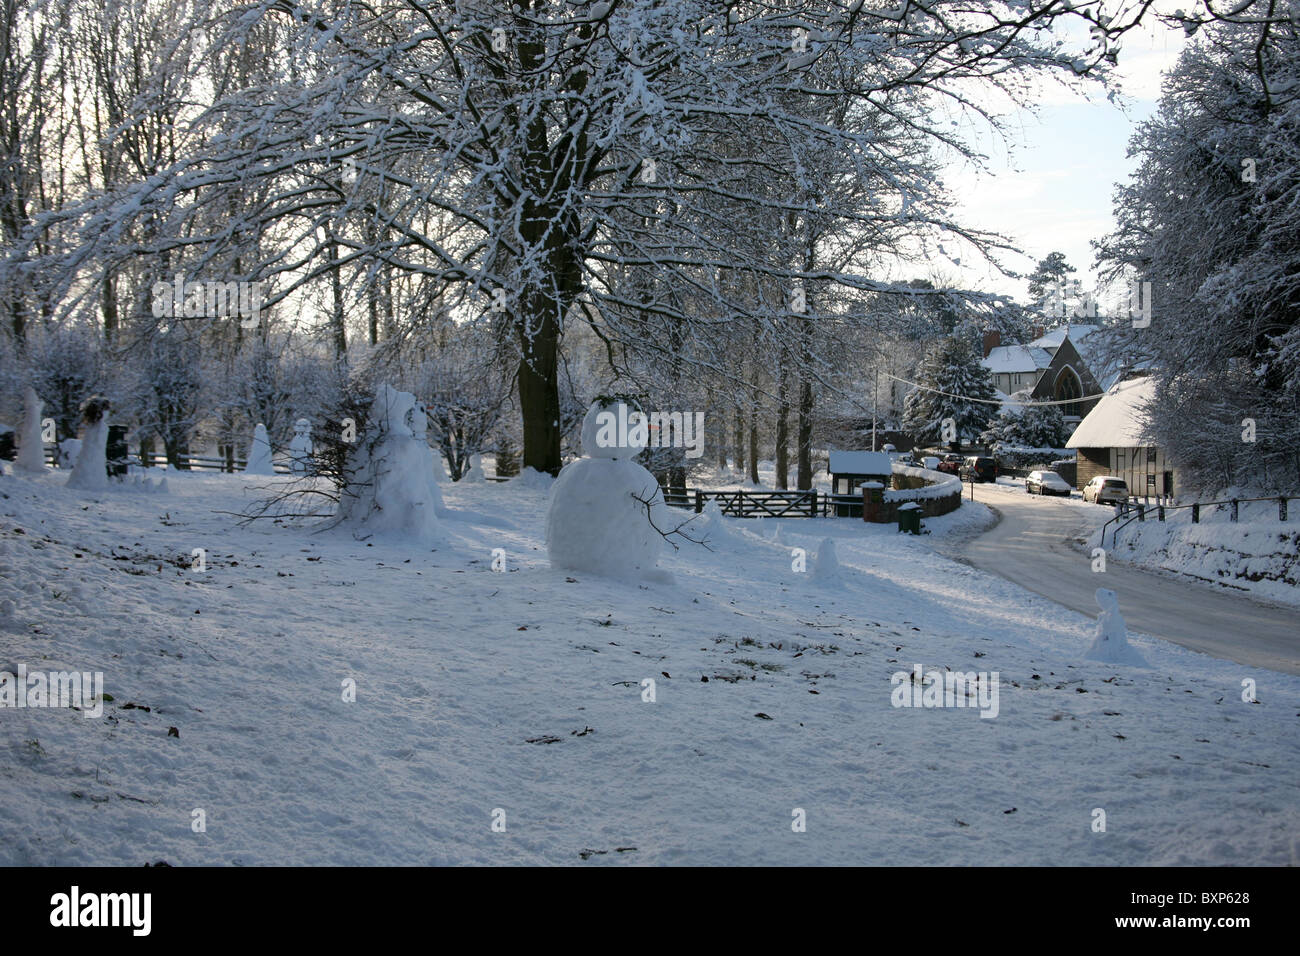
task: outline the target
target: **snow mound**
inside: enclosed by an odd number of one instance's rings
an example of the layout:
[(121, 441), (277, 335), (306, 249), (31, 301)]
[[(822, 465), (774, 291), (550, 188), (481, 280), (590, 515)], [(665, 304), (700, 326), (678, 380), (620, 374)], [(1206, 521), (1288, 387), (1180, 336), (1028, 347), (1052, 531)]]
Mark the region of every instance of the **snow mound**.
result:
[(818, 549), (811, 577), (814, 582), (820, 584), (831, 584), (838, 583), (842, 580), (841, 567), (838, 561), (834, 540), (828, 537), (821, 542)]
[(77, 438), (68, 438), (61, 441), (58, 446), (57, 463), (61, 469), (71, 469), (79, 456), (82, 445), (82, 440)]
[[(553, 568), (576, 570), (625, 579), (652, 577), (665, 540), (656, 526), (666, 532), (676, 527), (653, 476), (643, 467), (628, 459), (584, 458), (567, 464), (553, 484), (546, 522), (546, 545)], [(637, 498), (651, 502), (648, 506)]]
[(27, 386), (24, 399), (24, 414), (18, 438), (19, 442), (18, 454), (14, 464), (16, 470), (29, 473), (42, 473), (46, 471), (44, 459), (44, 448), (41, 432), (41, 419), (43, 404), (32, 387)]
[(550, 491), (556, 479), (546, 473), (538, 471), (527, 466), (512, 480), (511, 484), (531, 490), (544, 491)]
[(1094, 640), (1084, 659), (1140, 667), (1150, 667), (1142, 655), (1128, 643), (1126, 625), (1120, 613), (1116, 593), (1109, 589), (1098, 588), (1095, 596), (1101, 611), (1097, 621)]
[(405, 537), (426, 541), (439, 540), (438, 511), (442, 500), (433, 473), (433, 451), (423, 437), (425, 416), (412, 394), (398, 391), (387, 385), (379, 385), (371, 407), (365, 435), (350, 455), (348, 469), (349, 479), (340, 501), (339, 520), (355, 531)]
[(84, 490), (103, 490), (108, 488), (106, 449), (109, 404), (107, 400), (98, 396), (87, 400), (83, 408), (83, 418), (86, 428), (66, 487)]
[(726, 517), (717, 498), (711, 498), (705, 504), (702, 512), (707, 543), (712, 547), (741, 543), (736, 536), (726, 524)]
[(266, 427), (261, 423), (257, 423), (244, 472), (249, 475), (270, 476), (275, 474), (272, 462), (272, 454)]
[(305, 475), (308, 470), (314, 447), (311, 437), (311, 424), (308, 419), (300, 418), (294, 424), (294, 434), (289, 446), (291, 472), (296, 475)]

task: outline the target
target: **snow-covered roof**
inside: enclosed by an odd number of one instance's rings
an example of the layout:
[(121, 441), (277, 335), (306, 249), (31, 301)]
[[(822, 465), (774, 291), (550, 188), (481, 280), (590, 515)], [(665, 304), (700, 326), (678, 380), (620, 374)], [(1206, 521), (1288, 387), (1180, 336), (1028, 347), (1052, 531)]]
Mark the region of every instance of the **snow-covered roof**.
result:
[(1090, 323), (1086, 324), (1074, 324), (1060, 326), (1029, 343), (1029, 348), (1039, 348), (1053, 351), (1061, 345), (1067, 334), (1074, 343), (1077, 349), (1081, 341), (1101, 327), (1095, 324)]
[(1028, 347), (1020, 345), (997, 346), (989, 351), (989, 355), (982, 361), (992, 374), (1012, 374), (1036, 371), (1045, 368), (1050, 364), (1052, 356), (1047, 350), (1041, 347)]
[(1146, 406), (1155, 396), (1155, 383), (1152, 378), (1145, 376), (1122, 381), (1113, 386), (1084, 418), (1066, 443), (1066, 448), (1099, 447), (1139, 447), (1143, 445), (1142, 432), (1146, 424)]
[(828, 472), (835, 474), (890, 475), (892, 460), (889, 454), (882, 452), (856, 451), (833, 451), (828, 452), (829, 462)]

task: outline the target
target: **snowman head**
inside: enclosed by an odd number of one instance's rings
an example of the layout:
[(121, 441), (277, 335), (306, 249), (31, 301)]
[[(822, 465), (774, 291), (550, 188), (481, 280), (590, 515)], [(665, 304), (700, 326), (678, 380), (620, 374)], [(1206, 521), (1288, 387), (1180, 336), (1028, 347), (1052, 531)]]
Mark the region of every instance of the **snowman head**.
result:
[(295, 435), (302, 437), (306, 437), (310, 435), (311, 429), (311, 424), (309, 420), (304, 418), (300, 418), (295, 423), (294, 427)]
[(1114, 591), (1106, 588), (1097, 588), (1095, 595), (1096, 601), (1103, 612), (1109, 612), (1113, 613), (1118, 611), (1118, 604), (1117, 597)]
[(592, 403), (583, 421), (581, 437), (582, 451), (591, 458), (631, 459), (649, 445), (648, 421), (635, 400), (618, 396), (613, 397), (601, 396)]

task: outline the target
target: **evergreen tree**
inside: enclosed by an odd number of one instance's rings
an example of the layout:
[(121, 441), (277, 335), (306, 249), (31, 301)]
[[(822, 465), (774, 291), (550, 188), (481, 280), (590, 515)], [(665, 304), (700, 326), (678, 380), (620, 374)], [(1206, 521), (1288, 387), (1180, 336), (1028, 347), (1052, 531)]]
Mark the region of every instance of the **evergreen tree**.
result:
[(946, 422), (951, 420), (955, 447), (960, 448), (961, 442), (973, 439), (985, 430), (996, 406), (984, 403), (994, 400), (995, 390), (990, 373), (983, 364), (979, 353), (965, 338), (948, 338), (942, 340), (927, 353), (918, 370), (916, 380), (923, 387), (915, 389), (906, 399), (903, 426), (919, 442), (939, 442), (944, 440)]

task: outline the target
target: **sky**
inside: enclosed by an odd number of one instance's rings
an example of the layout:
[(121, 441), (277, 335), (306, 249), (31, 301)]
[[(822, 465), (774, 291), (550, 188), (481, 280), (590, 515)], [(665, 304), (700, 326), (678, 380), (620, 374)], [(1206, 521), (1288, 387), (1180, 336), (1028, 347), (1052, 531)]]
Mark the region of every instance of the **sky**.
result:
[[(952, 167), (946, 178), (963, 221), (1007, 236), (1028, 255), (1007, 257), (1009, 267), (1028, 271), (1051, 251), (1062, 251), (1087, 290), (1096, 285), (1090, 241), (1106, 234), (1114, 227), (1111, 203), (1115, 183), (1125, 181), (1137, 162), (1126, 157), (1128, 143), (1138, 123), (1152, 115), (1159, 99), (1161, 72), (1173, 64), (1184, 45), (1183, 32), (1155, 23), (1124, 37), (1117, 68), (1123, 97), (1112, 104), (1098, 86), (1087, 97), (1055, 85), (1044, 88), (1037, 115), (1023, 112), (1014, 117), (1015, 134), (1009, 155), (1002, 141), (985, 135), (978, 141), (989, 156), (990, 175), (979, 175), (964, 167)], [(943, 262), (939, 270), (978, 290), (1007, 293), (1027, 302), (1026, 282), (1002, 277), (994, 268), (964, 260), (961, 269)]]

